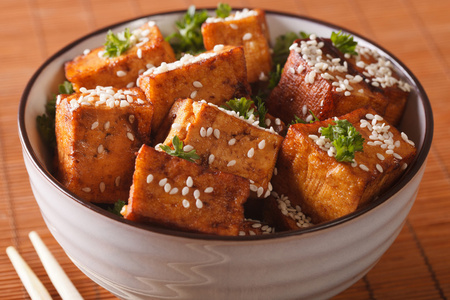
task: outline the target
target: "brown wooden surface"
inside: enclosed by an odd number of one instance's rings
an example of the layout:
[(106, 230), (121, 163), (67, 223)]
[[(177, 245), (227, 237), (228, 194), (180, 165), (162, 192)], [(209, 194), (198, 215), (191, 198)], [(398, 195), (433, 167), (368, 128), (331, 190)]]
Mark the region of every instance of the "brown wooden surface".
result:
[[(334, 299), (448, 299), (450, 294), (450, 151), (446, 147), (450, 140), (450, 1), (396, 0), (367, 1), (363, 0), (262, 0), (223, 1), (237, 7), (255, 7), (299, 14), (327, 21), (359, 33), (375, 41), (401, 59), (420, 80), (429, 96), (434, 111), (435, 125), (434, 139), (425, 173), (416, 202), (400, 235), (375, 267), (363, 278)], [(191, 4), (201, 7), (215, 7), (217, 2), (206, 0), (200, 1), (176, 0), (172, 1), (134, 0), (1, 0), (0, 5), (0, 100), (2, 106), (0, 112), (0, 299), (25, 299), (29, 298), (4, 251), (7, 246), (14, 245), (41, 279), (56, 300), (59, 296), (51, 284), (28, 238), (29, 231), (36, 230), (61, 264), (85, 299), (115, 299), (112, 295), (92, 282), (73, 265), (46, 228), (31, 191), (21, 152), (17, 129), (17, 111), (20, 97), (27, 82), (38, 67), (52, 54), (70, 42), (98, 28), (135, 17), (148, 14), (186, 8)]]

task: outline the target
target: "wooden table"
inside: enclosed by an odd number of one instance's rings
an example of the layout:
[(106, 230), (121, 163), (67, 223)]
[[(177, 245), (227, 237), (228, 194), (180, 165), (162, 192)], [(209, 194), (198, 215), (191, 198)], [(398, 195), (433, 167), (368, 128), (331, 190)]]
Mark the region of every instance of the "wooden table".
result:
[[(428, 163), (416, 202), (400, 235), (375, 267), (363, 278), (334, 299), (445, 299), (450, 297), (450, 151), (446, 147), (450, 142), (450, 2), (441, 0), (430, 1), (416, 0), (382, 0), (378, 1), (350, 0), (337, 1), (331, 0), (263, 0), (235, 0), (227, 2), (234, 7), (254, 7), (298, 14), (324, 20), (354, 31), (368, 37), (387, 49), (402, 60), (420, 80), (429, 96), (434, 111), (435, 125), (434, 142), (429, 156)], [(201, 1), (101, 0), (62, 1), (58, 0), (1, 0), (0, 5), (0, 35), (2, 44), (0, 48), (0, 152), (0, 299), (27, 299), (28, 295), (4, 252), (7, 246), (14, 245), (41, 279), (56, 300), (59, 296), (51, 284), (28, 239), (28, 232), (36, 229), (81, 293), (87, 299), (115, 299), (111, 294), (95, 284), (74, 266), (51, 235), (45, 225), (31, 191), (22, 157), (17, 127), (17, 110), (22, 91), (35, 70), (52, 54), (70, 42), (93, 30), (121, 21), (148, 14), (173, 10), (184, 10), (191, 4), (201, 7), (215, 7), (217, 2), (206, 0)]]

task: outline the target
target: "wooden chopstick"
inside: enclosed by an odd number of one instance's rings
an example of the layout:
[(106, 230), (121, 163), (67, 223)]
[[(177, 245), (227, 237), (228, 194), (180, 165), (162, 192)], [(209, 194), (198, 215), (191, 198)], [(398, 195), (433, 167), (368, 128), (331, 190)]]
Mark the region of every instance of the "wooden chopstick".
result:
[(54, 257), (45, 245), (39, 236), (35, 231), (29, 232), (29, 237), (44, 267), (49, 277), (62, 299), (83, 299), (77, 290), (64, 271), (58, 263)]
[(22, 282), (28, 293), (33, 300), (42, 299), (52, 299), (50, 295), (42, 283), (28, 265), (13, 246), (6, 247), (6, 252)]

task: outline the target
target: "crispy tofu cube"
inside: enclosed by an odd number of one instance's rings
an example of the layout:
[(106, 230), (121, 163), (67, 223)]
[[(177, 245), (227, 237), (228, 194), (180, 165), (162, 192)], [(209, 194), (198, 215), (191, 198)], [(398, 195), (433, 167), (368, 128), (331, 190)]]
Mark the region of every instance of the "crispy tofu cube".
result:
[(78, 91), (82, 86), (89, 89), (98, 86), (112, 86), (117, 88), (121, 88), (134, 86), (139, 75), (152, 66), (158, 66), (164, 62), (169, 63), (176, 60), (174, 52), (169, 43), (165, 41), (158, 27), (151, 22), (134, 31), (133, 36), (137, 38), (136, 44), (121, 55), (117, 57), (109, 58), (103, 56), (105, 49), (103, 46), (90, 51), (89, 53), (78, 56), (65, 64), (65, 73), (66, 77), (73, 85), (75, 91)]
[(119, 90), (111, 88), (98, 88), (94, 90), (87, 90), (82, 88), (82, 92), (69, 95), (59, 95), (56, 110), (56, 126), (58, 169), (58, 177), (61, 183), (73, 193), (85, 200), (97, 203), (113, 203), (119, 200), (126, 201), (132, 181), (134, 166), (135, 154), (143, 143), (150, 143), (151, 123), (153, 111), (151, 104), (144, 100), (145, 96), (141, 90), (137, 88)]
[(243, 204), (249, 195), (249, 184), (247, 179), (227, 173), (218, 171), (213, 171), (181, 158), (172, 156), (164, 152), (160, 152), (149, 146), (143, 144), (136, 159), (136, 165), (128, 204), (122, 212), (126, 219), (142, 222), (148, 222), (167, 227), (188, 231), (221, 235), (238, 235), (244, 219)]
[(226, 45), (243, 46), (245, 55), (248, 80), (251, 83), (256, 82), (262, 78), (266, 78), (271, 70), (272, 64), (272, 60), (269, 45), (269, 32), (265, 17), (265, 12), (257, 8), (253, 10), (247, 10), (239, 11), (226, 18), (209, 18), (202, 25), (202, 32), (204, 44), (206, 50), (211, 50), (217, 45), (221, 44)]
[(197, 163), (212, 169), (231, 173), (249, 179), (251, 183), (250, 189), (258, 197), (267, 197), (271, 188), (270, 182), (283, 138), (274, 132), (252, 124), (230, 112), (205, 102), (197, 102), (190, 99), (184, 99), (175, 104), (176, 111), (171, 111), (170, 116), (174, 116), (173, 123), (165, 141), (165, 145), (172, 146), (172, 139), (176, 134), (186, 147), (195, 149), (200, 158)]
[(332, 220), (343, 216), (354, 211), (390, 187), (392, 183), (398, 179), (415, 156), (416, 150), (412, 143), (407, 137), (392, 126), (372, 109), (362, 108), (338, 118), (348, 120), (365, 140), (363, 144), (363, 152), (356, 152), (353, 162), (338, 162), (331, 151), (326, 150), (330, 147), (329, 140), (322, 138), (319, 129), (334, 123), (334, 118), (310, 124), (299, 124), (291, 125), (281, 148), (277, 164), (277, 175), (272, 178), (274, 189), (277, 193), (287, 195), (293, 206), (299, 205), (305, 214), (311, 217), (313, 224)]
[(251, 94), (251, 89), (247, 81), (247, 74), (245, 68), (242, 67), (245, 63), (244, 53), (241, 47), (226, 46), (194, 56), (188, 54), (184, 56), (178, 61), (171, 64), (164, 64), (157, 68), (150, 69), (139, 78), (139, 85), (145, 93), (149, 101), (153, 104), (155, 111), (152, 127), (156, 133), (161, 123), (176, 99), (181, 98), (191, 98), (195, 100), (205, 100), (214, 104), (220, 105), (233, 98), (247, 97)]
[[(398, 124), (403, 113), (409, 92), (409, 85), (398, 79), (390, 63), (386, 60), (379, 56), (375, 56), (375, 51), (369, 52), (360, 47), (356, 48), (361, 54), (357, 56), (344, 55), (335, 48), (329, 39), (320, 39), (312, 36), (310, 40), (298, 40), (290, 47), (291, 51), (285, 66), (278, 86), (274, 88), (267, 102), (270, 113), (280, 118), (286, 123), (290, 123), (296, 116), (307, 121), (312, 118), (310, 111), (321, 120), (345, 114), (362, 107), (370, 106), (387, 120), (394, 125)], [(377, 62), (369, 64), (365, 53), (373, 54), (371, 59)]]

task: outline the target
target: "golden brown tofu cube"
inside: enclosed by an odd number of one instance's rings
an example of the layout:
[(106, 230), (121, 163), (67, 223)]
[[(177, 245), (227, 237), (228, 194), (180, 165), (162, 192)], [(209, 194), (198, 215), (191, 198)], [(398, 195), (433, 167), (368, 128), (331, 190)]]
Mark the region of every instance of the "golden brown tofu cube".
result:
[(267, 197), (271, 187), (270, 182), (277, 157), (283, 138), (272, 130), (266, 129), (252, 124), (230, 112), (204, 102), (197, 102), (190, 99), (178, 100), (176, 105), (177, 111), (168, 114), (175, 115), (172, 126), (164, 144), (170, 146), (175, 135), (189, 148), (192, 147), (201, 158), (195, 162), (212, 169), (231, 173), (249, 179), (251, 184), (250, 188), (257, 197)]
[(246, 63), (242, 47), (236, 47), (226, 46), (194, 56), (188, 54), (182, 57), (179, 61), (169, 64), (164, 64), (160, 67), (151, 69), (144, 73), (139, 79), (139, 85), (146, 94), (147, 98), (153, 105), (155, 110), (152, 127), (156, 133), (162, 121), (177, 98), (191, 98), (195, 100), (206, 100), (217, 105), (221, 105), (230, 99), (235, 98), (246, 97), (250, 95), (251, 91), (250, 87), (247, 81), (247, 74), (245, 68), (241, 67)]
[[(322, 39), (312, 36), (312, 39), (298, 40), (290, 47), (291, 51), (283, 71), (280, 82), (273, 90), (266, 104), (270, 113), (280, 118), (286, 123), (290, 123), (296, 116), (304, 120), (312, 119), (310, 111), (321, 120), (345, 114), (361, 107), (370, 106), (392, 124), (397, 125), (403, 112), (408, 95), (409, 87), (406, 83), (398, 80), (391, 65), (380, 58), (380, 63), (366, 64), (367, 71), (364, 67), (358, 69), (358, 65), (363, 66), (361, 61), (362, 53), (357, 57), (345, 55), (335, 48), (329, 39)], [(368, 73), (375, 74), (371, 77), (367, 77)], [(357, 47), (357, 51), (363, 51), (361, 47)]]
[(134, 31), (133, 36), (137, 38), (137, 43), (120, 56), (110, 58), (104, 57), (105, 47), (100, 47), (90, 51), (89, 53), (78, 56), (65, 64), (65, 73), (66, 77), (73, 85), (76, 92), (82, 87), (88, 88), (94, 88), (97, 86), (112, 86), (118, 88), (130, 87), (135, 86), (138, 76), (150, 67), (154, 66), (158, 66), (163, 62), (169, 63), (176, 60), (174, 52), (169, 43), (165, 41), (158, 27), (151, 22)]
[(212, 171), (184, 159), (172, 156), (164, 152), (160, 152), (144, 144), (137, 155), (135, 171), (128, 204), (122, 212), (126, 219), (142, 222), (148, 222), (182, 230), (221, 235), (238, 235), (244, 219), (243, 205), (249, 194), (249, 181), (241, 177), (223, 172)]
[(204, 44), (206, 50), (211, 50), (217, 45), (221, 44), (226, 45), (243, 46), (245, 55), (248, 81), (252, 83), (267, 77), (271, 70), (272, 60), (269, 45), (269, 34), (264, 11), (259, 9), (239, 11), (226, 18), (209, 18), (206, 22), (202, 24), (202, 32)]
[(135, 154), (143, 143), (149, 143), (153, 110), (151, 104), (144, 100), (145, 96), (141, 90), (137, 88), (119, 90), (111, 88), (98, 88), (91, 90), (82, 89), (83, 93), (77, 93), (70, 95), (61, 95), (56, 106), (56, 128), (58, 163), (58, 178), (70, 191), (85, 200), (98, 203), (113, 203), (119, 200), (126, 201), (132, 181), (134, 166)]
[(291, 125), (281, 148), (277, 164), (277, 175), (272, 178), (274, 189), (277, 193), (287, 195), (293, 206), (299, 205), (306, 215), (310, 216), (313, 223), (318, 223), (333, 220), (352, 212), (375, 197), (381, 194), (397, 180), (414, 157), (416, 152), (412, 142), (408, 140), (405, 134), (398, 131), (372, 109), (362, 108), (338, 118), (347, 120), (351, 123), (364, 139), (363, 152), (356, 151), (353, 162), (341, 162), (337, 161), (330, 146), (329, 140), (322, 137), (319, 131), (320, 127), (326, 127), (330, 124), (335, 124), (334, 119), (330, 119), (310, 124), (299, 124)]

